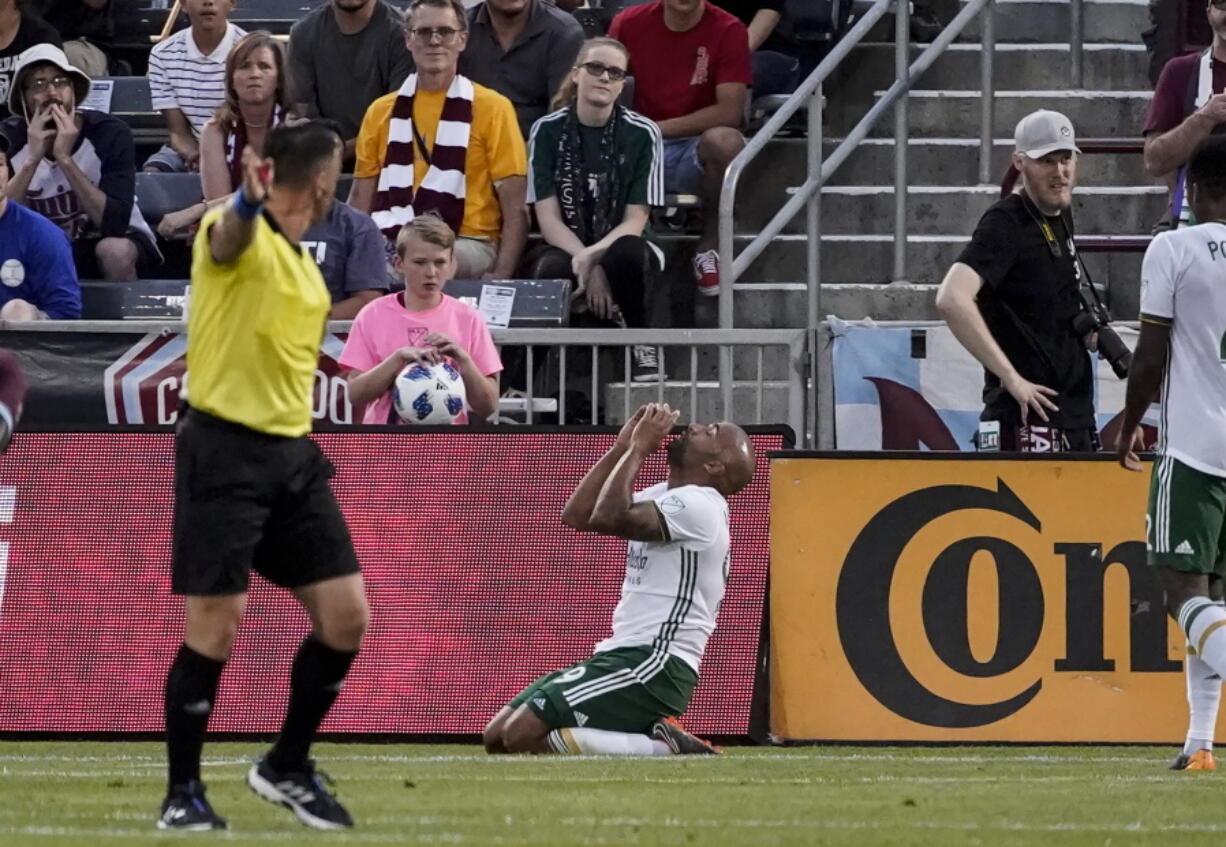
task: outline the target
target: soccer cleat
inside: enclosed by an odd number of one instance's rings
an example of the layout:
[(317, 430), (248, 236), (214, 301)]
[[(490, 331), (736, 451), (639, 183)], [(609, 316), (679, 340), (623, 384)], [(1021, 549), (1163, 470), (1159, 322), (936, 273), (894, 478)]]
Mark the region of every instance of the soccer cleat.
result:
[(1190, 755), (1180, 753), (1168, 767), (1172, 770), (1207, 771), (1216, 771), (1216, 764), (1213, 752), (1207, 749), (1201, 749)]
[(698, 253), (694, 256), (693, 263), (699, 293), (706, 296), (717, 296), (720, 292), (720, 269), (718, 252), (712, 249)]
[(160, 817), (157, 822), (157, 828), (162, 829), (186, 831), (203, 831), (227, 828), (227, 821), (215, 813), (205, 797), (205, 785), (197, 780), (192, 780), (185, 784), (173, 786), (162, 804)]
[(325, 787), (324, 780), (333, 785), (331, 778), (315, 769), (313, 760), (308, 760), (303, 770), (279, 772), (272, 768), (265, 757), (252, 766), (247, 775), (247, 783), (255, 793), (266, 800), (289, 808), (303, 824), (320, 830), (330, 830), (354, 827), (353, 820), (347, 811)]
[(668, 717), (656, 721), (651, 728), (651, 736), (666, 743), (674, 754), (689, 755), (718, 755), (722, 753), (721, 749), (689, 733), (676, 718)]

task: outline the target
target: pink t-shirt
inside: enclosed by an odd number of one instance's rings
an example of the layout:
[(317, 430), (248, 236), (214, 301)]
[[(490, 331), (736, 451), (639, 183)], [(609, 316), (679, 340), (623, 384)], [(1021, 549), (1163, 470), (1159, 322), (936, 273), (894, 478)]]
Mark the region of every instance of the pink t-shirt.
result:
[[(502, 364), (489, 331), (478, 311), (445, 294), (439, 306), (423, 311), (411, 311), (402, 304), (400, 293), (393, 293), (375, 300), (363, 307), (354, 320), (339, 362), (342, 368), (365, 371), (376, 367), (395, 351), (405, 346), (424, 347), (424, 337), (431, 333), (440, 333), (448, 336), (469, 353), (481, 374), (489, 376), (502, 370)], [(390, 390), (367, 406), (362, 422), (366, 424), (386, 424), (392, 412)], [(466, 410), (456, 420), (457, 424), (468, 422)]]

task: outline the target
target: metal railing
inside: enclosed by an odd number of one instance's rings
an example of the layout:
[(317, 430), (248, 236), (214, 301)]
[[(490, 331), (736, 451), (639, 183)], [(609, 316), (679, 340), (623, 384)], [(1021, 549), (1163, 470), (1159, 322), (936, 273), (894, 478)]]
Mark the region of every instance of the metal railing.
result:
[[(744, 423), (787, 423), (800, 440), (805, 432), (807, 340), (811, 333), (802, 329), (757, 330), (685, 329), (549, 329), (494, 329), (494, 341), (501, 349), (522, 348), (526, 384), (519, 402), (501, 403), (499, 418), (505, 423), (510, 414), (522, 414), (524, 423), (535, 423), (541, 415), (567, 422), (567, 388), (577, 386), (572, 371), (582, 368), (584, 388), (590, 388), (590, 423), (619, 422), (629, 417), (634, 407), (644, 402), (669, 402), (683, 410), (682, 421), (689, 422), (714, 415)], [(746, 363), (753, 376), (753, 386), (735, 402), (731, 394), (700, 403), (700, 393), (711, 394), (719, 383), (701, 378), (704, 350), (745, 350), (752, 357)], [(633, 347), (643, 345), (661, 348), (656, 370), (651, 380), (634, 381), (632, 365)], [(764, 418), (767, 388), (772, 385), (786, 396), (786, 421)], [(783, 358), (785, 373), (773, 379), (766, 372), (766, 350), (775, 348)], [(548, 357), (551, 364), (543, 391), (537, 383), (542, 357)]]

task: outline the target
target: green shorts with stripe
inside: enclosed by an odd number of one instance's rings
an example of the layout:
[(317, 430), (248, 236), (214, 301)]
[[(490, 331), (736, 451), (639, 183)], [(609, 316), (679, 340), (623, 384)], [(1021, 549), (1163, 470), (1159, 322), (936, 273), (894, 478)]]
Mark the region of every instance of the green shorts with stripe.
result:
[(1149, 564), (1186, 572), (1223, 575), (1226, 556), (1226, 479), (1196, 470), (1169, 456), (1161, 456), (1153, 463), (1146, 519), (1147, 560)]
[(524, 704), (551, 728), (584, 727), (631, 733), (646, 732), (655, 721), (668, 716), (680, 716), (687, 707), (698, 678), (697, 672), (682, 659), (643, 646), (622, 648), (599, 653), (584, 661), (540, 677), (517, 695), (509, 705), (514, 709)]

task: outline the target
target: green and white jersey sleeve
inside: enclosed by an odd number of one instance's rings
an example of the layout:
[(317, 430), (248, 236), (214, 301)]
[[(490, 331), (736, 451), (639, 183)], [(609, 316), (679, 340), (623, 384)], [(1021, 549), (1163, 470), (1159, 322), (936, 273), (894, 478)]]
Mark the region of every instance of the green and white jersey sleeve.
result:
[(1169, 356), (1161, 391), (1160, 452), (1206, 474), (1226, 478), (1226, 224), (1211, 222), (1160, 234), (1147, 249), (1142, 266), (1141, 321), (1171, 324)]
[(679, 657), (697, 671), (710, 634), (714, 628), (724, 594), (730, 559), (729, 513), (726, 499), (712, 487), (689, 485), (669, 489), (664, 482), (635, 494), (635, 502), (653, 502), (658, 513), (666, 539), (658, 542), (629, 541), (627, 545), (626, 573), (620, 601), (613, 615), (613, 635), (595, 647), (597, 653), (623, 647), (650, 646), (660, 667), (669, 655)]

